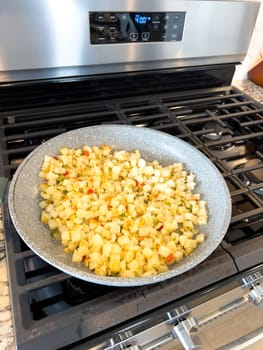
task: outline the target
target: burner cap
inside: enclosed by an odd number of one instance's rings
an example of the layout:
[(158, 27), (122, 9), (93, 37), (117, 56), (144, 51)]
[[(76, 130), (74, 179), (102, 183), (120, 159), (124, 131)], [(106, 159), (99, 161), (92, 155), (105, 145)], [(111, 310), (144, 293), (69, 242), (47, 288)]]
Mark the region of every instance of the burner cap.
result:
[(206, 130), (212, 129), (212, 130), (208, 132), (203, 134), (202, 137), (208, 140), (214, 141), (218, 140), (222, 137), (223, 131), (221, 126), (217, 123), (213, 121), (209, 121), (204, 124), (203, 128), (204, 132)]

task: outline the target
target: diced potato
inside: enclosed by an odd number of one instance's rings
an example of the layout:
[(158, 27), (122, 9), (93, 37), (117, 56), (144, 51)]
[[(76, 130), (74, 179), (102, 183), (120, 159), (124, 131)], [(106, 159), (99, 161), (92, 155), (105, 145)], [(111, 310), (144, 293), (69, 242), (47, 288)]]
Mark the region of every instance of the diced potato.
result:
[(103, 244), (102, 251), (102, 255), (107, 258), (109, 258), (111, 253), (112, 245), (113, 244), (109, 242), (105, 242), (107, 243)]
[(39, 185), (41, 199), (39, 206), (41, 210), (40, 222), (47, 225), (52, 234), (60, 239), (65, 252), (72, 255), (72, 261), (83, 265), (101, 276), (115, 276), (124, 277), (149, 276), (166, 272), (169, 265), (178, 262), (191, 253), (197, 246), (205, 241), (205, 234), (199, 232), (199, 226), (206, 225), (208, 220), (207, 205), (199, 193), (194, 193), (195, 184), (195, 175), (186, 171), (181, 163), (162, 166), (156, 160), (149, 162), (142, 158), (139, 151), (129, 152), (123, 150), (113, 151), (111, 147), (104, 145), (91, 147), (86, 145), (82, 148), (72, 149), (61, 147), (59, 155), (50, 156), (46, 155), (38, 176), (44, 181)]
[(205, 234), (201, 233), (196, 236), (196, 241), (199, 243), (203, 243), (205, 240)]
[(94, 271), (96, 275), (105, 276), (107, 275), (107, 271), (106, 266), (100, 266), (99, 268), (95, 268), (95, 269)]
[(109, 268), (111, 272), (111, 274), (116, 274), (120, 272), (121, 268), (120, 259), (120, 255), (119, 255), (115, 253), (116, 254), (111, 254), (109, 264)]
[(112, 223), (110, 226), (110, 231), (112, 234), (116, 234), (120, 233), (120, 225), (117, 223)]
[(183, 252), (179, 250), (178, 250), (174, 253), (175, 261), (178, 262), (183, 259)]
[(92, 271), (93, 270), (101, 266), (103, 262), (103, 260), (101, 254), (98, 252), (93, 252), (89, 254), (89, 267)]
[(51, 231), (52, 230), (53, 230), (57, 228), (58, 226), (57, 221), (53, 219), (49, 219), (48, 221), (48, 225)]
[(100, 234), (95, 234), (92, 236), (91, 243), (95, 248), (100, 248), (102, 247), (104, 242), (103, 239)]
[(167, 257), (171, 252), (171, 250), (167, 247), (163, 245), (161, 245), (158, 252), (159, 252), (159, 255), (163, 257)]
[(74, 229), (76, 230), (72, 230), (71, 233), (71, 241), (74, 242), (79, 242), (81, 239), (81, 233), (80, 229)]
[(61, 234), (61, 239), (62, 245), (68, 245), (66, 244), (70, 241), (71, 237), (70, 232), (68, 231), (63, 231)]
[(121, 271), (120, 276), (120, 277), (127, 278), (131, 278), (135, 277), (135, 272), (130, 270), (124, 270), (126, 271)]
[(50, 216), (44, 211), (42, 211), (41, 216), (41, 223), (46, 224), (48, 224), (48, 222), (50, 218)]
[(83, 256), (84, 256), (79, 248), (77, 249), (75, 249), (72, 255), (72, 261), (75, 262), (81, 262), (83, 258)]
[(126, 253), (125, 251), (124, 258), (127, 263), (131, 262), (134, 258), (135, 256), (135, 252), (131, 250), (128, 250)]
[(142, 252), (146, 259), (147, 259), (151, 258), (154, 253), (152, 249), (150, 247), (146, 246), (143, 250)]
[(157, 253), (155, 254), (148, 260), (147, 265), (147, 271), (154, 269), (154, 270), (158, 269), (158, 267), (160, 264), (160, 262), (158, 254)]
[(128, 268), (135, 273), (139, 270), (139, 265), (136, 259), (132, 260), (129, 264), (128, 262)]
[(125, 236), (122, 236), (118, 238), (118, 243), (122, 248), (122, 246), (126, 246), (129, 245), (130, 241), (129, 237)]

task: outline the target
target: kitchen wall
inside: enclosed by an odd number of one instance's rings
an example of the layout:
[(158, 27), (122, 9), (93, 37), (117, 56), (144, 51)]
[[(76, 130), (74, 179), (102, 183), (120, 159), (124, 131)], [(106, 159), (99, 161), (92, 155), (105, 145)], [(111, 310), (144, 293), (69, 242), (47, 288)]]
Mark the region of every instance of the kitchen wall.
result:
[(252, 68), (258, 64), (262, 59), (263, 61), (263, 0), (261, 0), (261, 5), (258, 16), (254, 31), (246, 57), (242, 64), (237, 67), (236, 72), (234, 78), (236, 80), (245, 80), (247, 77), (247, 72)]

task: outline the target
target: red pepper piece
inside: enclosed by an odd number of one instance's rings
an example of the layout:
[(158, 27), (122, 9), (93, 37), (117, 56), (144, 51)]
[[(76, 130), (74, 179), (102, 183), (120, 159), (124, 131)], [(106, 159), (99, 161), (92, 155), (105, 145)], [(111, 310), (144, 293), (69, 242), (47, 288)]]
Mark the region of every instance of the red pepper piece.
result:
[(136, 180), (135, 179), (136, 185), (136, 186), (141, 187), (145, 185), (145, 182), (140, 182)]
[(166, 260), (168, 263), (172, 261), (174, 257), (173, 253), (170, 253), (166, 258)]

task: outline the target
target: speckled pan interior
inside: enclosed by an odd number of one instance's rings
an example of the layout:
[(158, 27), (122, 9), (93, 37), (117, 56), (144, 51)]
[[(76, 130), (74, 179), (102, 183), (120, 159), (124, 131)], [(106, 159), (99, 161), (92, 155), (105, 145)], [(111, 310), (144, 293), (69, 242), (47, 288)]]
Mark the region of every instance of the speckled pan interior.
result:
[[(231, 200), (229, 192), (223, 177), (211, 161), (195, 148), (181, 140), (165, 133), (146, 128), (118, 125), (101, 125), (78, 129), (60, 135), (46, 142), (33, 151), (22, 163), (17, 170), (11, 182), (9, 192), (9, 208), (12, 220), (20, 236), (31, 249), (44, 260), (68, 274), (80, 279), (100, 284), (116, 286), (137, 286), (159, 282), (173, 277), (183, 273), (194, 267), (208, 257), (221, 242), (229, 226), (231, 215)], [(196, 174), (198, 184), (196, 189), (208, 203), (209, 215), (209, 223), (201, 229), (208, 235), (206, 241), (202, 244), (189, 256), (179, 263), (173, 265), (168, 272), (151, 277), (126, 278), (98, 276), (80, 264), (72, 263), (70, 255), (64, 253), (60, 243), (52, 238), (46, 225), (40, 223), (40, 209), (38, 204), (40, 200), (39, 191), (40, 180), (38, 175), (44, 156), (57, 154), (62, 145), (72, 148), (87, 145), (99, 145), (103, 143), (109, 145), (116, 149), (133, 151), (138, 148), (144, 158), (151, 161), (157, 159), (163, 166), (176, 162), (182, 162), (186, 168)]]

